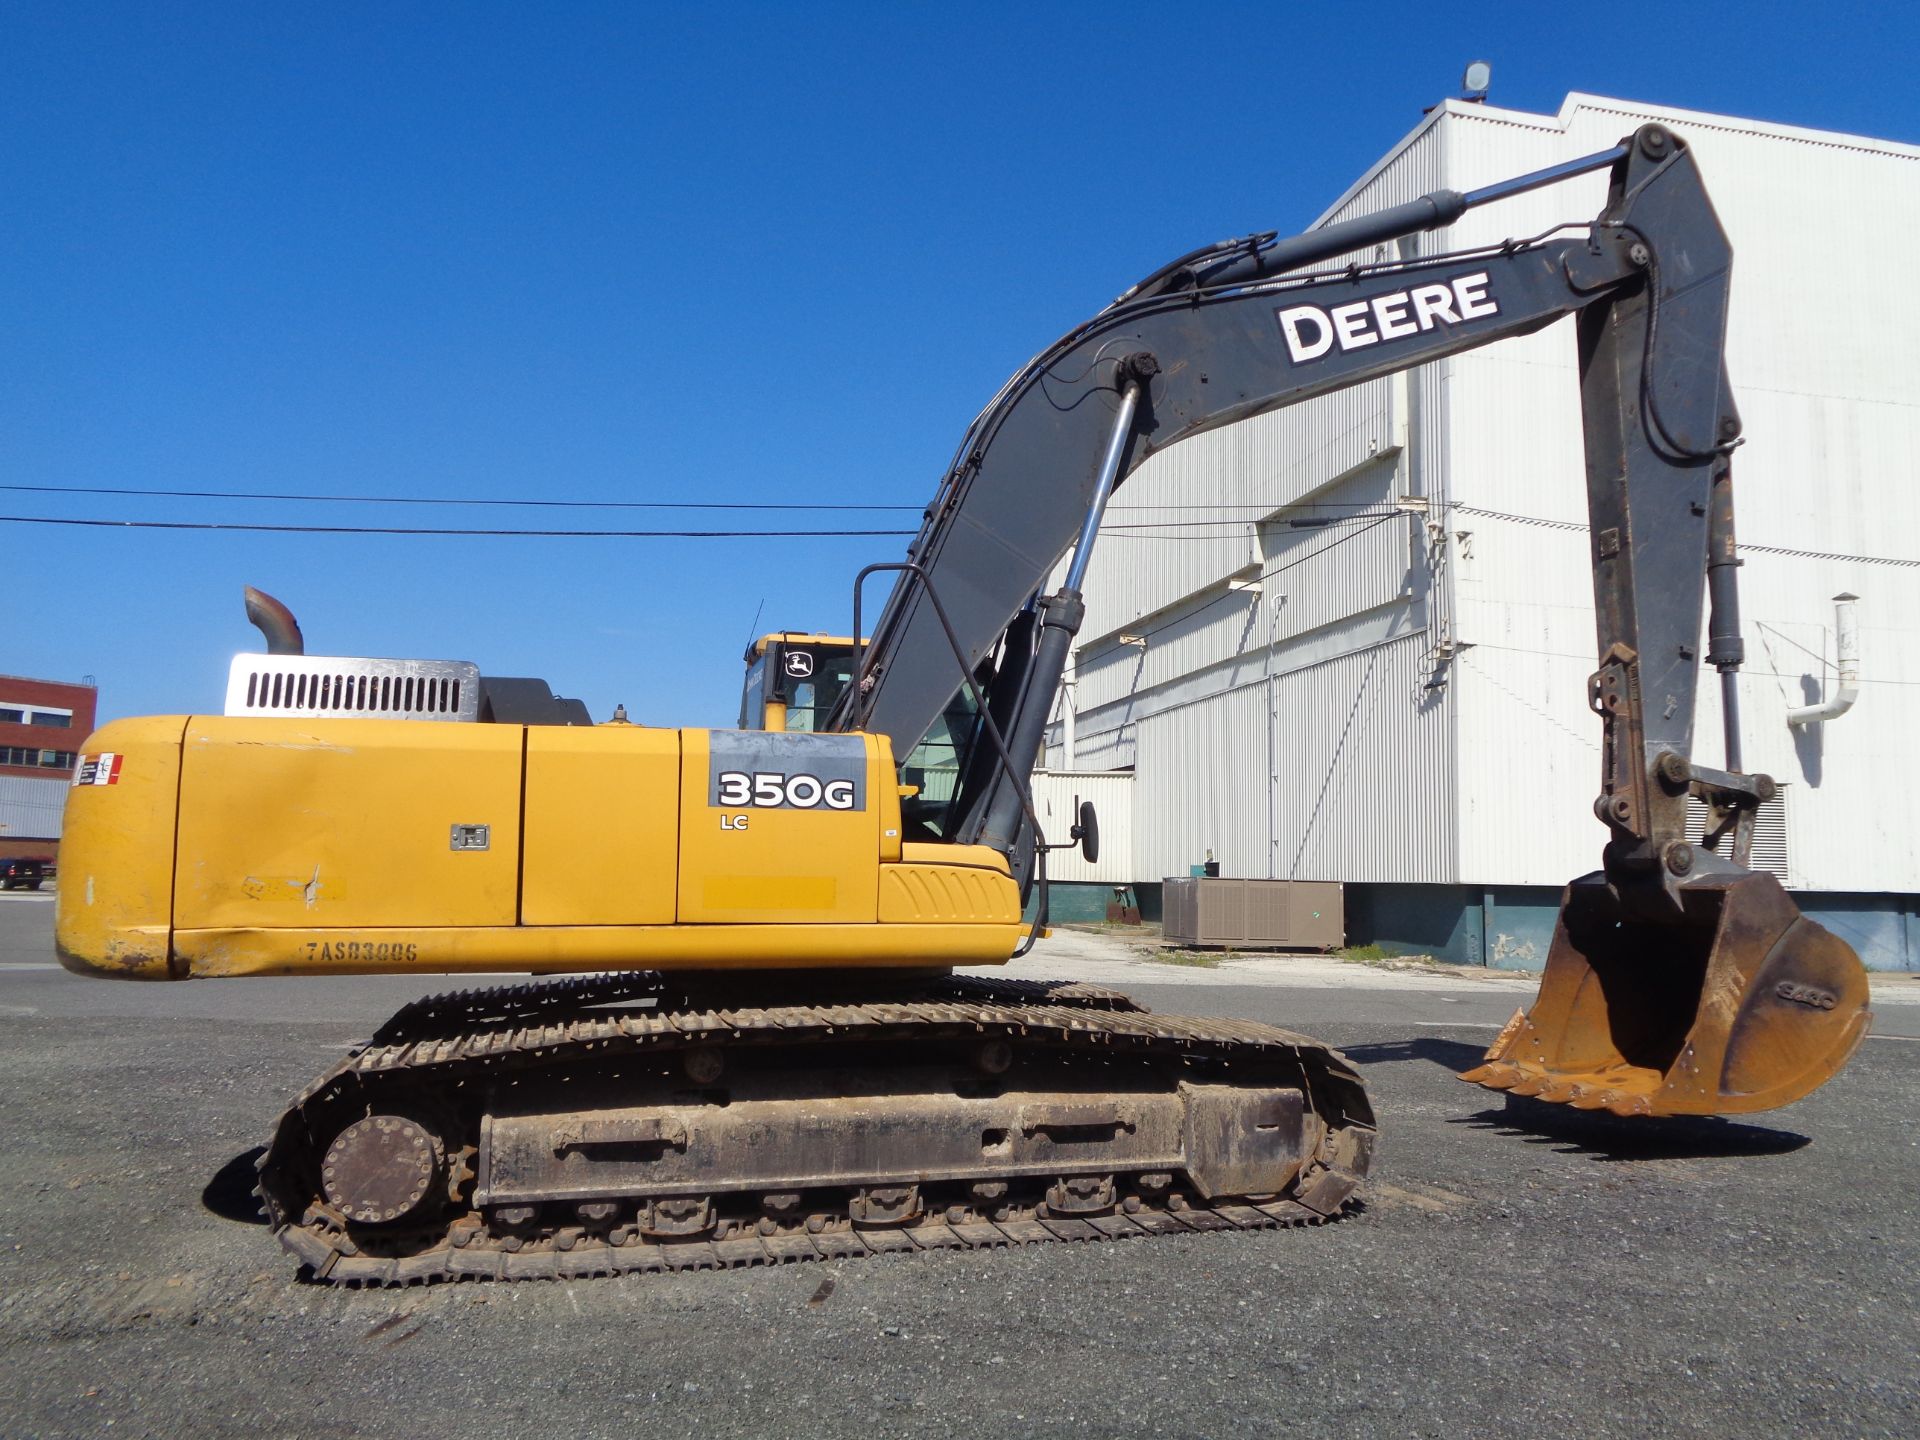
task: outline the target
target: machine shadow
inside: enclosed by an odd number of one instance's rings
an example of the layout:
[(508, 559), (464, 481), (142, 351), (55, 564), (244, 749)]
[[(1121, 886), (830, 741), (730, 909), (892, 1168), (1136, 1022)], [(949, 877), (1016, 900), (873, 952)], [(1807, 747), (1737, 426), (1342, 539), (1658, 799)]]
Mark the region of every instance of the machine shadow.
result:
[(1558, 1146), (1564, 1154), (1585, 1154), (1604, 1162), (1758, 1156), (1790, 1153), (1810, 1144), (1810, 1137), (1796, 1132), (1713, 1117), (1628, 1118), (1597, 1111), (1587, 1111), (1508, 1094), (1503, 1108), (1489, 1108), (1447, 1123), (1493, 1131), (1534, 1144)]
[(1341, 1051), (1347, 1058), (1361, 1065), (1415, 1061), (1427, 1061), (1457, 1074), (1477, 1066), (1485, 1057), (1485, 1046), (1423, 1036), (1415, 1039), (1345, 1047)]
[(220, 1218), (241, 1224), (264, 1225), (267, 1219), (253, 1190), (257, 1182), (256, 1163), (264, 1153), (265, 1146), (256, 1146), (232, 1158), (215, 1174), (202, 1191), (203, 1208)]
[[(1809, 1144), (1809, 1137), (1797, 1132), (1714, 1117), (1626, 1118), (1599, 1111), (1585, 1111), (1521, 1096), (1505, 1095), (1503, 1108), (1489, 1108), (1447, 1122), (1497, 1132), (1533, 1144), (1558, 1146), (1566, 1154), (1586, 1154), (1599, 1161), (1620, 1161), (1755, 1156), (1791, 1153)], [(1430, 1062), (1458, 1076), (1484, 1060), (1484, 1046), (1425, 1036), (1413, 1039), (1346, 1047), (1341, 1052), (1360, 1066), (1411, 1061)]]

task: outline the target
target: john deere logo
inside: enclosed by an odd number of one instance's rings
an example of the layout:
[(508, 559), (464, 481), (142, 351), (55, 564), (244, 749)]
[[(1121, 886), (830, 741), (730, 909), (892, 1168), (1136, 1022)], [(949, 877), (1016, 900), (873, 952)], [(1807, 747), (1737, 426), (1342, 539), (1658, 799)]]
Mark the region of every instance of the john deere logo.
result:
[(1309, 303), (1275, 310), (1292, 361), (1299, 365), (1320, 359), (1336, 347), (1344, 352), (1501, 314), (1497, 300), (1488, 293), (1490, 278), (1488, 271), (1457, 277), (1449, 283), (1431, 283), (1325, 309)]
[(801, 679), (810, 678), (814, 672), (814, 658), (810, 653), (803, 651), (787, 651), (784, 656), (783, 666), (785, 675), (790, 678)]

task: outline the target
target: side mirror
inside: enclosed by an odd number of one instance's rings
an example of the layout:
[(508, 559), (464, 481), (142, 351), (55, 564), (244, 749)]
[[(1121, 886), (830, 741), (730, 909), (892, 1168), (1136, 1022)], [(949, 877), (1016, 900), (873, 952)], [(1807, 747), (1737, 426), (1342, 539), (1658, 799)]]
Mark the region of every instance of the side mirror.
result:
[(1099, 828), (1096, 810), (1092, 802), (1077, 802), (1077, 822), (1069, 830), (1070, 838), (1077, 843), (1086, 862), (1092, 864), (1097, 862), (1100, 848)]

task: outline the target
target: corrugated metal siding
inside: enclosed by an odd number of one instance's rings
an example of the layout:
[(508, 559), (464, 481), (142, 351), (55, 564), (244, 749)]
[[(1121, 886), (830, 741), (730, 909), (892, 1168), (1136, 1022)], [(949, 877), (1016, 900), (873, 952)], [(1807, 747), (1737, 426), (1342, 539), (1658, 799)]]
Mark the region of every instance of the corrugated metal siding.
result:
[(1092, 645), (1172, 608), (1260, 561), (1258, 523), (1286, 506), (1327, 498), (1313, 493), (1400, 445), (1398, 385), (1384, 380), (1198, 436), (1149, 459), (1116, 495), (1090, 565), (1087, 584), (1088, 616), (1082, 632)]
[[(1595, 648), (1572, 325), (1565, 324), (1201, 438), (1154, 459), (1122, 489), (1093, 567), (1079, 676), (1077, 765), (1138, 765), (1139, 875), (1182, 874), (1211, 847), (1231, 874), (1555, 885), (1597, 863), (1604, 830), (1591, 818), (1600, 730), (1584, 699)], [(1691, 142), (1738, 256), (1728, 359), (1750, 439), (1735, 463), (1744, 543), (1869, 557), (1920, 558), (1920, 488), (1911, 484), (1912, 457), (1920, 452), (1920, 290), (1885, 284), (1859, 257), (1903, 253), (1920, 226), (1920, 150), (1573, 96), (1557, 117), (1451, 104), (1327, 213), (1342, 219), (1444, 187), (1467, 189), (1605, 147), (1646, 119), (1663, 119)], [(1750, 661), (1742, 690), (1747, 762), (1795, 786), (1788, 875), (1804, 888), (1920, 890), (1920, 795), (1907, 698), (1920, 683), (1920, 568), (1749, 551), (1742, 578)], [(1326, 541), (1260, 533), (1258, 522), (1288, 505), (1367, 485), (1405, 444), (1389, 484), (1432, 501), (1438, 551), (1415, 518), (1355, 539), (1328, 558), (1268, 580), (1264, 596), (1228, 592), (1228, 581)], [(1604, 199), (1605, 177), (1591, 175), (1475, 212), (1406, 250), (1424, 254), (1590, 220)], [(1830, 600), (1841, 589), (1861, 595), (1865, 685), (1853, 713), (1808, 732), (1790, 732), (1783, 715), (1832, 680)], [(1717, 689), (1709, 673), (1701, 687), (1696, 754), (1721, 763)], [(1268, 684), (1286, 717), (1280, 777), (1264, 788)], [(1125, 524), (1214, 517), (1236, 522), (1202, 533), (1125, 531)], [(1149, 635), (1145, 651), (1114, 643), (1120, 630)]]
[(12, 838), (58, 839), (62, 832), (62, 817), (69, 784), (65, 779), (47, 780), (0, 776), (0, 836)]
[(1346, 508), (1325, 528), (1294, 529), (1281, 522), (1265, 528), (1262, 600), (1271, 608), (1274, 636), (1281, 643), (1352, 615), (1414, 595), (1419, 520), (1412, 514), (1391, 512), (1399, 466), (1395, 457), (1362, 471), (1355, 479), (1328, 488), (1328, 498)]
[(1082, 655), (1076, 662), (1077, 703), (1082, 716), (1118, 704), (1233, 657), (1241, 657), (1254, 669), (1260, 668), (1263, 640), (1259, 592), (1228, 590), (1224, 584), (1211, 587), (1193, 602), (1140, 626), (1144, 647), (1112, 639)]
[(1454, 878), (1451, 827), (1453, 784), (1447, 759), (1446, 718), (1437, 692), (1425, 690), (1427, 637), (1418, 634), (1279, 677), (1274, 684), (1276, 780), (1273, 792), (1274, 874), (1277, 878), (1362, 881), (1443, 882)]
[(1050, 881), (1126, 884), (1145, 878), (1136, 872), (1132, 855), (1134, 778), (1131, 774), (1095, 773), (1084, 771), (1038, 771), (1033, 778), (1033, 799), (1037, 815), (1050, 844), (1067, 842), (1077, 813), (1076, 801), (1094, 804), (1100, 832), (1099, 860), (1090, 866), (1076, 849), (1050, 852), (1046, 861)]
[(1266, 806), (1268, 792), (1268, 717), (1265, 685), (1250, 685), (1221, 696), (1157, 714), (1138, 726), (1134, 845), (1135, 867), (1142, 881), (1185, 875), (1211, 852), (1225, 876), (1264, 877), (1268, 874), (1270, 844)]
[(1142, 879), (1183, 874), (1211, 851), (1227, 876), (1422, 882), (1444, 880), (1451, 874), (1450, 777), (1445, 764), (1445, 715), (1423, 688), (1426, 638), (1418, 634), (1292, 671), (1214, 698), (1147, 716), (1139, 722), (1135, 852)]
[[(1789, 833), (1789, 805), (1791, 786), (1780, 785), (1772, 799), (1760, 805), (1755, 815), (1749, 860), (1752, 869), (1767, 871), (1784, 884), (1792, 884)], [(1704, 842), (1710, 807), (1700, 801), (1690, 801), (1688, 809), (1687, 836), (1696, 843)]]
[[(1116, 498), (1088, 579), (1089, 615), (1075, 677), (1076, 765), (1136, 764), (1136, 879), (1183, 873), (1211, 851), (1228, 875), (1420, 880), (1450, 878), (1451, 846), (1445, 808), (1423, 799), (1382, 810), (1353, 802), (1410, 760), (1446, 788), (1444, 697), (1421, 688), (1429, 672), (1424, 535), (1419, 517), (1396, 514), (1380, 523), (1293, 530), (1283, 512), (1347, 517), (1360, 508), (1386, 508), (1407, 489), (1407, 423), (1414, 409), (1438, 419), (1439, 366), (1413, 375), (1379, 380), (1190, 441), (1142, 466)], [(1341, 218), (1409, 200), (1441, 183), (1440, 132), (1430, 128), (1324, 218)], [(1238, 522), (1198, 538), (1179, 530), (1127, 531), (1127, 525), (1211, 517)], [(1230, 581), (1264, 575), (1261, 592), (1230, 590)], [(1118, 642), (1122, 632), (1146, 637), (1145, 648)]]
[[(1886, 284), (1860, 257), (1902, 253), (1920, 229), (1920, 150), (1576, 96), (1559, 117), (1514, 117), (1463, 106), (1442, 118), (1449, 185), (1463, 189), (1604, 147), (1649, 118), (1665, 121), (1691, 143), (1736, 255), (1728, 361), (1749, 440), (1734, 462), (1743, 544), (1877, 557), (1920, 558), (1920, 495), (1912, 484), (1912, 456), (1920, 451), (1920, 292)], [(1749, 661), (1742, 687), (1745, 760), (1795, 787), (1788, 878), (1801, 887), (1904, 892), (1920, 889), (1920, 798), (1908, 698), (1920, 676), (1920, 567), (1776, 556), (1749, 549), (1741, 578)], [(1463, 881), (1552, 885), (1596, 863), (1604, 831), (1589, 815), (1599, 781), (1599, 723), (1583, 703), (1594, 647), (1587, 535), (1452, 511), (1448, 528), (1470, 537), (1454, 550), (1459, 638), (1470, 645), (1457, 669)], [(1448, 494), (1464, 507), (1576, 522), (1585, 518), (1572, 326), (1566, 325), (1456, 359), (1446, 379)], [(1789, 730), (1783, 715), (1831, 680), (1831, 596), (1844, 589), (1861, 595), (1865, 686), (1853, 713), (1803, 734)], [(1530, 232), (1557, 218), (1590, 218), (1604, 199), (1604, 177), (1591, 176), (1467, 216), (1450, 238), (1459, 245)], [(1723, 761), (1716, 679), (1703, 673), (1695, 750), (1705, 764)]]
[[(1920, 695), (1920, 568), (1876, 566), (1749, 553), (1741, 573), (1748, 658), (1741, 684), (1742, 729), (1748, 765), (1794, 787), (1790, 809), (1789, 884), (1811, 889), (1905, 892), (1920, 890), (1920, 778), (1915, 741), (1915, 698)], [(1823, 724), (1794, 728), (1785, 723), (1787, 709), (1824, 698), (1837, 685), (1830, 596), (1843, 590), (1858, 594), (1862, 680), (1858, 701), (1846, 714)], [(1722, 760), (1718, 682), (1708, 673), (1698, 727), (1700, 753), (1713, 765)], [(1889, 531), (1885, 548), (1920, 548), (1914, 537)]]

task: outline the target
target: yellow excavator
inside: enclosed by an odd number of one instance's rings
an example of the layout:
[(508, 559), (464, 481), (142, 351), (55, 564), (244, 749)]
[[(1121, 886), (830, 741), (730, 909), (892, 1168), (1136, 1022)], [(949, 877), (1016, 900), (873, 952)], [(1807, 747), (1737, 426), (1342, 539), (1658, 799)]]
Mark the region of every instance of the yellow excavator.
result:
[[(1610, 831), (1600, 870), (1569, 885), (1539, 996), (1468, 1079), (1542, 1099), (1629, 1115), (1720, 1114), (1786, 1104), (1836, 1073), (1869, 1023), (1860, 961), (1747, 862), (1754, 814), (1772, 782), (1738, 768), (1731, 456), (1741, 428), (1722, 361), (1731, 254), (1685, 143), (1651, 125), (1599, 154), (1467, 194), (1450, 191), (1287, 239), (1268, 232), (1205, 248), (1164, 266), (1020, 369), (970, 425), (904, 562), (870, 567), (855, 581), (852, 637), (768, 636), (748, 665), (740, 731), (597, 725), (538, 681), (483, 676), (472, 664), (308, 656), (285, 610), (253, 596), (269, 652), (236, 659), (224, 713), (117, 720), (90, 738), (68, 804), (56, 938), (62, 962), (81, 975), (148, 978), (508, 971), (571, 977), (431, 997), (406, 1007), (287, 1107), (260, 1159), (260, 1192), (274, 1231), (315, 1278), (347, 1285), (574, 1275), (1314, 1222), (1339, 1213), (1365, 1175), (1376, 1125), (1360, 1076), (1327, 1046), (1262, 1024), (1153, 1015), (1107, 989), (956, 975), (1024, 953), (1044, 921), (1048, 849), (1093, 842), (1094, 816), (1049, 840), (1033, 813), (1029, 777), (1083, 612), (1082, 583), (1109, 495), (1147, 457), (1198, 432), (1576, 316), (1599, 639), (1590, 696), (1605, 738), (1598, 816)], [(1596, 220), (1485, 250), (1323, 268), (1504, 197), (1604, 168), (1612, 188)], [(1713, 599), (1706, 655), (1726, 686), (1729, 769), (1691, 761), (1704, 589)], [(877, 572), (893, 582), (870, 636), (861, 618), (862, 584)], [(1705, 843), (1687, 841), (1689, 805), (1710, 813)]]

